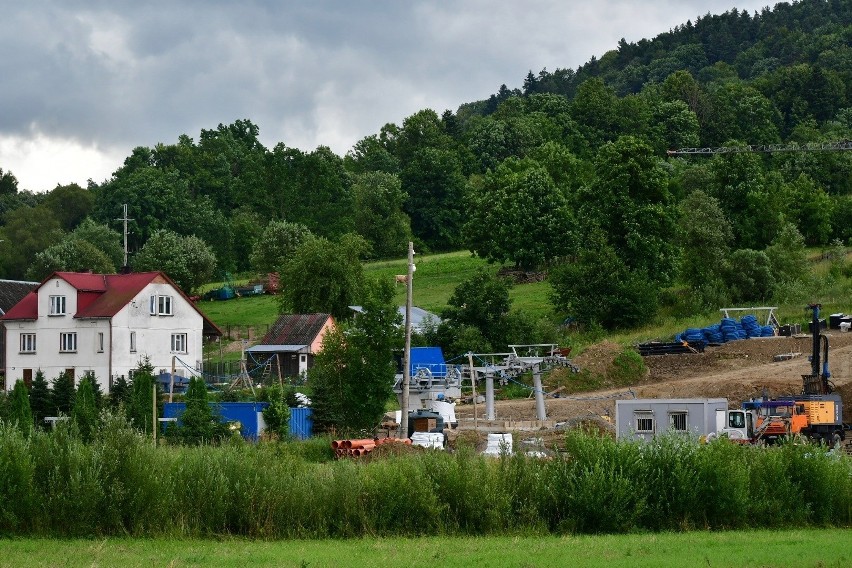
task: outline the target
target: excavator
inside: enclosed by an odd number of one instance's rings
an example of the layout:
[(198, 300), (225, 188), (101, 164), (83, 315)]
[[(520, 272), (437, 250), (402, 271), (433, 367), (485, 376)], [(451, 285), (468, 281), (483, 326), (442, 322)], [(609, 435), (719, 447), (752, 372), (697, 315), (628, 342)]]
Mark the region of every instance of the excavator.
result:
[(774, 399), (764, 398), (743, 402), (741, 409), (728, 411), (726, 427), (717, 433), (745, 443), (773, 443), (787, 436), (798, 435), (814, 442), (836, 447), (843, 445), (848, 433), (852, 430), (852, 424), (844, 424), (842, 415), (843, 407), (841, 396), (835, 392), (828, 366), (829, 345), (827, 336), (823, 335), (819, 318), (820, 304), (810, 304), (807, 309), (812, 313), (812, 335), (811, 374), (802, 375), (803, 381), (802, 391), (799, 395)]

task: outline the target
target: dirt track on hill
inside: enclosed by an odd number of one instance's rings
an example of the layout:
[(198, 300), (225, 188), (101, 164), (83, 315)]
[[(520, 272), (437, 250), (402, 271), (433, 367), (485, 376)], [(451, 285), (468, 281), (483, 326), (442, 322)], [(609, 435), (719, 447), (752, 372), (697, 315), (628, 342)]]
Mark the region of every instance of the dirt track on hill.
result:
[[(547, 397), (545, 405), (548, 419), (560, 422), (571, 421), (587, 416), (614, 416), (616, 398), (631, 398), (630, 391), (638, 398), (693, 398), (720, 397), (727, 398), (732, 406), (737, 406), (740, 401), (761, 396), (765, 390), (772, 397), (797, 394), (801, 391), (803, 374), (811, 374), (811, 364), (809, 359), (812, 349), (811, 336), (789, 338), (782, 337), (741, 340), (718, 346), (708, 346), (704, 353), (650, 356), (643, 358), (650, 374), (642, 381), (627, 388), (605, 390), (574, 395), (562, 398)], [(848, 405), (852, 404), (852, 333), (826, 332), (829, 339), (829, 367), (834, 385)], [(495, 402), (496, 417), (500, 420), (536, 420), (535, 398)], [(473, 418), (473, 405), (458, 405), (455, 412), (459, 418)], [(787, 361), (774, 362), (775, 355), (800, 353)], [(484, 417), (484, 405), (477, 405), (477, 415)], [(583, 368), (583, 356), (573, 360)], [(852, 415), (851, 408), (843, 417), (847, 422)], [(608, 354), (612, 349), (603, 349)], [(591, 366), (595, 361), (586, 361)]]

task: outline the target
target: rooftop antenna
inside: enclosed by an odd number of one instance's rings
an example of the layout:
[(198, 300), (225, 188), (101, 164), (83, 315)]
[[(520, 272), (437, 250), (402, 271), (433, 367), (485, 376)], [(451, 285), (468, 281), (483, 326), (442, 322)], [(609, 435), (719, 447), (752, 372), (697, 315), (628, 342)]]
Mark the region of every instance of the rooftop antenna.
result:
[(115, 220), (123, 221), (124, 254), (124, 261), (123, 266), (126, 272), (128, 265), (128, 221), (135, 219), (128, 218), (128, 204), (124, 203), (123, 206), (123, 217)]

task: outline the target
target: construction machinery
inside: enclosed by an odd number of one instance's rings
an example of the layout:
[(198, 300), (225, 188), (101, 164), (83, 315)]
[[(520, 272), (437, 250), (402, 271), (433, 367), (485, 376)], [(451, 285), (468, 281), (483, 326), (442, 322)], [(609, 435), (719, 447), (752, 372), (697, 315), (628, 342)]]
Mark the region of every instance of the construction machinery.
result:
[(807, 309), (811, 311), (812, 317), (811, 331), (812, 335), (811, 374), (802, 375), (803, 381), (802, 391), (799, 395), (774, 399), (763, 398), (744, 402), (741, 409), (728, 411), (726, 425), (717, 433), (744, 442), (773, 442), (787, 436), (798, 435), (809, 439), (814, 442), (835, 446), (843, 443), (852, 429), (852, 424), (843, 423), (843, 406), (841, 397), (835, 391), (828, 365), (829, 344), (827, 336), (822, 334), (819, 316), (821, 304), (810, 304)]

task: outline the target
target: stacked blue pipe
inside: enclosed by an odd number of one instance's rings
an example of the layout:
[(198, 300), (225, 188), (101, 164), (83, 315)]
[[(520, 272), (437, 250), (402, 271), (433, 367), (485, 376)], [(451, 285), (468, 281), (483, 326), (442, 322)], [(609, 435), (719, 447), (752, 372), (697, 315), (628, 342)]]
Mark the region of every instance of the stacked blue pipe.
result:
[(719, 324), (713, 324), (703, 328), (688, 328), (674, 337), (676, 342), (686, 341), (690, 343), (704, 342), (714, 344), (718, 344), (755, 337), (771, 337), (775, 335), (775, 329), (772, 325), (761, 326), (754, 315), (745, 315), (738, 321), (734, 318), (722, 318)]

